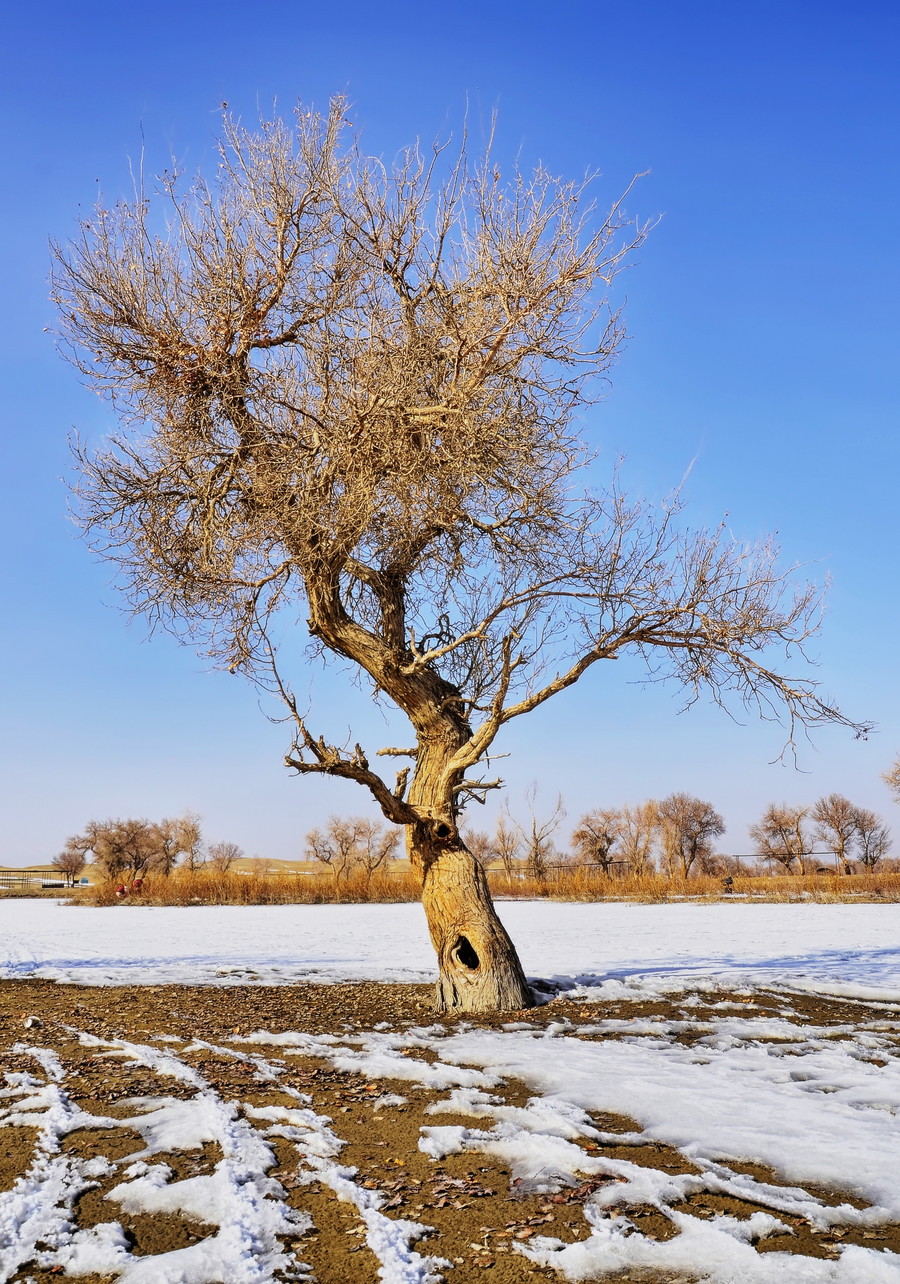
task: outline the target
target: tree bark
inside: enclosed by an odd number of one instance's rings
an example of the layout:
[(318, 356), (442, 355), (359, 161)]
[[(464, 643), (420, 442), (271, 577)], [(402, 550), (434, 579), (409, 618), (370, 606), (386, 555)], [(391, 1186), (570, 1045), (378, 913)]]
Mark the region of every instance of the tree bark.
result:
[[(410, 846), (411, 859), (423, 874), (422, 898), (432, 942), (437, 956), (439, 973), (434, 1004), (438, 1012), (480, 1012), (529, 1008), (535, 1004), (515, 948), (495, 911), (484, 870), (451, 827), (438, 823), (426, 834), (424, 826), (414, 826)], [(446, 837), (437, 831), (450, 830)]]
[(484, 870), (462, 841), (457, 828), (454, 795), (446, 796), (446, 765), (466, 731), (445, 726), (443, 735), (420, 737), (418, 759), (408, 799), (424, 818), (406, 829), (409, 859), (422, 878), (422, 898), (439, 972), (434, 1006), (438, 1012), (481, 1012), (525, 1009), (535, 1004), (515, 948), (495, 911)]

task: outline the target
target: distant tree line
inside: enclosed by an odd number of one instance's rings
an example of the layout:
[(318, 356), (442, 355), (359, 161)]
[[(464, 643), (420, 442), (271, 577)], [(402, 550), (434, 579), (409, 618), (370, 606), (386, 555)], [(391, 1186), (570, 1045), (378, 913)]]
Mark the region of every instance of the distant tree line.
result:
[(608, 876), (622, 871), (639, 876), (659, 871), (686, 878), (694, 867), (706, 872), (722, 872), (724, 858), (715, 855), (714, 840), (725, 831), (724, 821), (712, 804), (685, 793), (674, 793), (662, 801), (650, 800), (631, 806), (595, 808), (581, 816), (573, 832), (570, 851), (558, 850), (553, 837), (566, 815), (560, 798), (548, 818), (542, 821), (536, 815), (534, 791), (528, 791), (528, 820), (518, 821), (507, 814), (499, 818), (493, 835), (471, 830), (464, 833), (468, 848), (486, 865), (501, 863), (507, 875), (519, 870), (541, 882), (553, 865), (588, 865), (598, 867)]
[(856, 806), (839, 793), (822, 796), (812, 807), (770, 803), (759, 822), (750, 827), (750, 835), (756, 845), (756, 850), (763, 859), (790, 872), (797, 870), (803, 874), (813, 872), (818, 867), (816, 844), (821, 843), (843, 873), (852, 873), (857, 864), (871, 871), (887, 856), (891, 846), (890, 831), (880, 816), (868, 809)]
[[(538, 816), (535, 786), (526, 792), (526, 819), (515, 819), (507, 810), (498, 817), (493, 833), (470, 828), (462, 832), (467, 847), (483, 867), (500, 865), (508, 877), (520, 873), (541, 883), (553, 866), (593, 866), (608, 876), (659, 874), (685, 880), (693, 872), (723, 876), (747, 871), (738, 858), (716, 851), (716, 842), (725, 832), (724, 820), (712, 803), (684, 792), (621, 807), (598, 807), (582, 814), (573, 831), (569, 849), (560, 849), (554, 840), (567, 814), (560, 796), (547, 817)], [(770, 804), (749, 831), (759, 863), (777, 872), (806, 874), (820, 870), (823, 851), (833, 856), (836, 868), (848, 875), (858, 868), (873, 872), (887, 857), (891, 848), (890, 830), (880, 815), (834, 792), (809, 805)], [(198, 816), (190, 812), (154, 823), (145, 819), (91, 821), (81, 834), (71, 836), (51, 864), (72, 883), (90, 861), (106, 878), (140, 878), (152, 874), (168, 876), (175, 867), (224, 873), (244, 854), (234, 842), (204, 843)], [(376, 871), (387, 868), (399, 855), (400, 831), (367, 817), (331, 817), (325, 825), (308, 831), (303, 855), (327, 868), (338, 884), (360, 874), (368, 882)], [(900, 758), (883, 777), (900, 804)]]
[(52, 860), (53, 867), (71, 884), (80, 875), (88, 863), (99, 869), (104, 877), (135, 880), (150, 874), (168, 876), (177, 865), (192, 870), (207, 868), (223, 873), (244, 854), (236, 843), (224, 841), (205, 844), (197, 815), (188, 812), (180, 817), (153, 822), (146, 819), (112, 819), (101, 821), (90, 821), (82, 833), (70, 836), (62, 850)]
[[(724, 820), (712, 803), (681, 791), (659, 801), (651, 799), (634, 805), (595, 808), (582, 815), (571, 835), (570, 851), (558, 850), (552, 839), (565, 814), (560, 799), (549, 818), (541, 824), (535, 813), (533, 793), (528, 799), (529, 819), (522, 824), (502, 814), (493, 835), (480, 831), (465, 832), (468, 847), (484, 865), (501, 864), (507, 874), (519, 871), (541, 881), (552, 865), (591, 865), (609, 876), (624, 874), (639, 876), (656, 873), (684, 880), (693, 872), (723, 876), (747, 870), (739, 858), (718, 852), (716, 842), (725, 832)], [(860, 867), (872, 872), (887, 856), (891, 846), (890, 831), (879, 814), (854, 804), (840, 794), (829, 794), (810, 806), (770, 803), (749, 832), (761, 865), (777, 872), (817, 872), (823, 852), (833, 856), (838, 870), (848, 874)]]

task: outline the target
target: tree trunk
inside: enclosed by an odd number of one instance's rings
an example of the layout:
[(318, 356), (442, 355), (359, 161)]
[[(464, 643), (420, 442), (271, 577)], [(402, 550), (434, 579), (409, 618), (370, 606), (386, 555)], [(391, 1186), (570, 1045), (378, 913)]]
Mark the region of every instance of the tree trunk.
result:
[(467, 732), (452, 726), (443, 735), (419, 738), (419, 752), (408, 798), (424, 819), (407, 827), (407, 849), (411, 863), (422, 878), (422, 897), (431, 939), (437, 955), (439, 973), (436, 991), (437, 1012), (487, 1012), (528, 1008), (535, 1004), (515, 948), (495, 911), (484, 870), (459, 836), (453, 797), (446, 797), (446, 765)]
[(440, 1012), (481, 1012), (529, 1008), (535, 1004), (513, 943), (496, 914), (483, 868), (457, 837), (413, 836), (411, 856), (423, 873), (422, 897), (431, 939), (437, 955), (439, 974), (436, 990), (436, 1010)]

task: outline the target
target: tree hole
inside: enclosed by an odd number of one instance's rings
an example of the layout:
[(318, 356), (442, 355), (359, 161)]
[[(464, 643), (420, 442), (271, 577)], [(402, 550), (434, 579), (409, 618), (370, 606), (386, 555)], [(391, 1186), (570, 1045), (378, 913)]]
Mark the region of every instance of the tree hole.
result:
[(435, 830), (435, 835), (440, 839), (446, 839), (450, 837), (452, 832), (450, 826), (443, 822), (436, 825)]
[(464, 936), (460, 936), (457, 940), (453, 948), (452, 953), (459, 961), (464, 966), (471, 970), (475, 970), (479, 967), (480, 961), (476, 952), (468, 939)]

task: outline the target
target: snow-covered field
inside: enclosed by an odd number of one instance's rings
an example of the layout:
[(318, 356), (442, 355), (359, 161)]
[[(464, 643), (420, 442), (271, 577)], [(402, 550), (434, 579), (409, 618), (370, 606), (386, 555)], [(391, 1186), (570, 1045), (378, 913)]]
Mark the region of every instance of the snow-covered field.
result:
[[(593, 1177), (606, 1181), (585, 1198), (583, 1236), (573, 1243), (537, 1233), (509, 1250), (572, 1281), (645, 1271), (640, 1278), (705, 1280), (721, 1284), (900, 1284), (900, 1254), (837, 1239), (831, 1259), (781, 1251), (761, 1253), (753, 1245), (790, 1230), (782, 1218), (799, 1216), (814, 1230), (877, 1239), (878, 1228), (900, 1221), (900, 905), (598, 905), (507, 903), (500, 908), (532, 977), (586, 1001), (665, 997), (665, 1015), (543, 1023), (516, 1020), (499, 1029), (435, 1023), (416, 1028), (337, 1029), (329, 1035), (266, 1029), (228, 1039), (228, 1054), (253, 1066), (257, 1081), (276, 1084), (293, 1057), (317, 1057), (337, 1068), (434, 1094), (418, 1149), (433, 1158), (468, 1152), (505, 1165), (523, 1188), (550, 1193)], [(18, 1049), (34, 1059), (34, 1074), (9, 1076), (0, 1097), (0, 1122), (37, 1124), (43, 1139), (31, 1172), (13, 1190), (0, 1194), (0, 1280), (8, 1279), (41, 1241), (44, 1267), (117, 1274), (124, 1284), (210, 1284), (223, 1278), (246, 1284), (309, 1278), (302, 1265), (303, 1216), (285, 1206), (280, 1184), (267, 1176), (266, 1135), (292, 1138), (300, 1180), (316, 1180), (356, 1206), (383, 1284), (469, 1283), (452, 1263), (413, 1248), (422, 1228), (385, 1212), (386, 1197), (355, 1184), (340, 1160), (340, 1123), (307, 1108), (307, 1099), (263, 1112), (217, 1096), (192, 1063), (203, 1043), (164, 1042), (166, 1031), (144, 1044), (82, 1035), (100, 1054), (138, 1062), (160, 1078), (160, 1095), (134, 1103), (146, 1149), (116, 1170), (110, 1200), (125, 1209), (193, 1208), (217, 1232), (193, 1247), (151, 1259), (131, 1257), (117, 1221), (86, 1232), (67, 1221), (76, 1191), (106, 1169), (100, 1157), (86, 1164), (59, 1153), (59, 1139), (86, 1119), (66, 1097), (64, 1074), (52, 1053), (31, 1031)], [(411, 905), (198, 909), (69, 909), (46, 902), (11, 901), (0, 906), (0, 975), (107, 983), (208, 982), (221, 985), (349, 978), (422, 980), (434, 973), (421, 907)], [(636, 1148), (671, 1145), (688, 1161), (683, 1172), (602, 1154), (623, 1139), (591, 1122), (600, 1111), (631, 1118), (638, 1127), (624, 1141)], [(173, 1132), (186, 1147), (214, 1138), (225, 1156), (212, 1174), (179, 1182), (151, 1156), (171, 1145)], [(846, 1023), (803, 1024), (791, 1004), (816, 992), (846, 997)], [(727, 1194), (757, 1207), (751, 1216), (702, 1216), (684, 1211), (686, 1197)], [(661, 1212), (678, 1232), (666, 1240), (645, 1235), (633, 1209)], [(508, 1076), (525, 1082), (532, 1095), (525, 1106), (506, 1104), (502, 1086)], [(165, 1097), (165, 1078), (193, 1089), (186, 1100)], [(471, 1125), (441, 1124), (446, 1111), (471, 1118)], [(297, 1256), (278, 1239), (289, 1232), (301, 1239)]]
[[(140, 907), (84, 908), (38, 899), (0, 901), (0, 977), (36, 976), (85, 984), (240, 983), (271, 984), (348, 979), (426, 981), (434, 976), (434, 958), (420, 904), (165, 908)], [(745, 976), (900, 1001), (900, 904), (589, 904), (543, 902), (504, 902), (498, 909), (519, 949), (527, 974), (554, 985), (595, 984), (616, 978), (634, 985), (710, 975), (735, 983)]]

